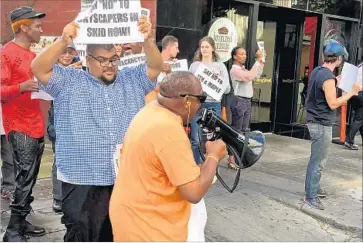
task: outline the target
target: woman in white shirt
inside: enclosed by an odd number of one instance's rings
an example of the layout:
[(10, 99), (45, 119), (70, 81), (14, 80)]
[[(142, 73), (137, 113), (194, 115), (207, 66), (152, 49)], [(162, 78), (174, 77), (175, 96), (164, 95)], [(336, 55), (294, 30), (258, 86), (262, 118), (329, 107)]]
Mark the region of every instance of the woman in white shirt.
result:
[[(198, 49), (194, 58), (194, 61), (191, 65), (189, 71), (195, 74), (201, 62), (208, 67), (215, 74), (223, 81), (223, 86), (225, 94), (229, 93), (230, 89), (228, 71), (226, 67), (223, 63), (218, 61), (218, 57), (215, 51), (215, 42), (211, 37), (207, 36), (200, 40)], [(201, 164), (202, 160), (200, 156), (200, 142), (201, 134), (200, 129), (196, 122), (196, 119), (193, 119), (191, 126), (191, 142), (195, 161), (198, 165)], [(205, 102), (202, 106), (202, 108), (207, 108), (212, 109), (216, 112), (218, 116), (221, 116), (221, 102), (216, 100), (209, 96), (208, 97)]]

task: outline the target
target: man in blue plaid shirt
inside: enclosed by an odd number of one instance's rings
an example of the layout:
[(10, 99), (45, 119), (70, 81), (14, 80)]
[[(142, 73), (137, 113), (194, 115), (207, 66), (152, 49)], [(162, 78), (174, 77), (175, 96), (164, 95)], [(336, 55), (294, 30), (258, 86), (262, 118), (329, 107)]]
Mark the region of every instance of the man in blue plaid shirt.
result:
[(110, 197), (115, 179), (115, 173), (113, 165), (113, 156), (117, 144), (122, 144), (125, 132), (134, 116), (145, 104), (145, 95), (155, 88), (155, 81), (163, 65), (161, 54), (152, 39), (151, 24), (147, 17), (142, 16), (139, 21), (139, 27), (145, 38), (143, 46), (147, 60), (147, 64), (126, 68), (118, 72), (119, 59), (113, 45), (87, 45), (87, 63), (88, 71), (85, 71), (54, 65), (64, 49), (76, 36), (78, 25), (74, 23), (70, 23), (64, 28), (62, 38), (56, 42), (46, 50), (39, 54), (32, 64), (32, 71), (43, 87), (54, 99), (54, 120), (57, 137), (56, 145), (57, 178), (62, 181), (62, 208), (63, 214), (62, 221), (67, 229), (64, 239), (66, 241), (112, 241), (112, 230), (108, 213)]

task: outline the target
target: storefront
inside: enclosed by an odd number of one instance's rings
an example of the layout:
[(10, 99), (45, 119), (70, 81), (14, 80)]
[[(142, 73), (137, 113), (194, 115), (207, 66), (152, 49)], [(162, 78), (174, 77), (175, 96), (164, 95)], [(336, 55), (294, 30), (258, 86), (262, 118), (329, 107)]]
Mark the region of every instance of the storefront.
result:
[[(356, 64), (361, 58), (362, 49), (360, 32), (361, 0), (324, 1), (312, 0), (249, 1), (213, 0), (187, 0), (183, 1), (157, 0), (157, 19), (156, 38), (158, 42), (167, 34), (174, 35), (179, 39), (180, 57), (187, 58), (191, 61), (198, 44), (199, 39), (208, 33), (212, 22), (219, 18), (227, 18), (233, 22), (237, 31), (237, 44), (247, 49), (249, 57), (247, 67), (252, 66), (259, 41), (263, 41), (267, 55), (265, 68), (262, 77), (255, 81), (251, 124), (251, 128), (283, 135), (304, 138), (309, 137), (305, 123), (306, 112), (303, 103), (304, 76), (308, 75), (312, 69), (321, 63), (323, 44), (329, 39), (337, 39), (347, 47), (349, 54), (349, 62)], [(337, 111), (337, 118), (333, 136), (339, 136), (339, 127), (340, 113)]]

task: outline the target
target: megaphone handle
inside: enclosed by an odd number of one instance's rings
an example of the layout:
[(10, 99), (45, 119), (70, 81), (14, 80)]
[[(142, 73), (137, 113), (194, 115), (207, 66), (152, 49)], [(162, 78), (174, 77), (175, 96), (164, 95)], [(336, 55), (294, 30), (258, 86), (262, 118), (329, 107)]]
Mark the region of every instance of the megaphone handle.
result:
[(240, 169), (242, 166), (243, 161), (247, 146), (248, 146), (249, 139), (250, 137), (248, 132), (247, 132), (243, 135), (245, 135), (245, 139), (243, 148), (240, 156), (241, 164), (239, 164)]

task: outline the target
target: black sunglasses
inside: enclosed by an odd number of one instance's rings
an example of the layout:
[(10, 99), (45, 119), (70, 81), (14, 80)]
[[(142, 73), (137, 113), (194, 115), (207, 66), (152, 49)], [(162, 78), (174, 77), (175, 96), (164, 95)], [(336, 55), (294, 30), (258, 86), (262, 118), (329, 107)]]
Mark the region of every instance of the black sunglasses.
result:
[[(204, 103), (207, 98), (207, 95), (204, 91), (201, 95), (187, 94), (180, 94), (179, 97), (193, 97), (197, 98), (200, 102), (201, 104)], [(175, 97), (170, 97), (165, 95), (161, 93), (159, 94), (166, 98), (177, 98)]]
[(203, 94), (202, 95), (186, 94), (181, 94), (180, 97), (188, 97), (188, 96), (197, 98), (200, 102), (201, 104), (205, 102), (207, 98), (207, 94), (203, 92)]

